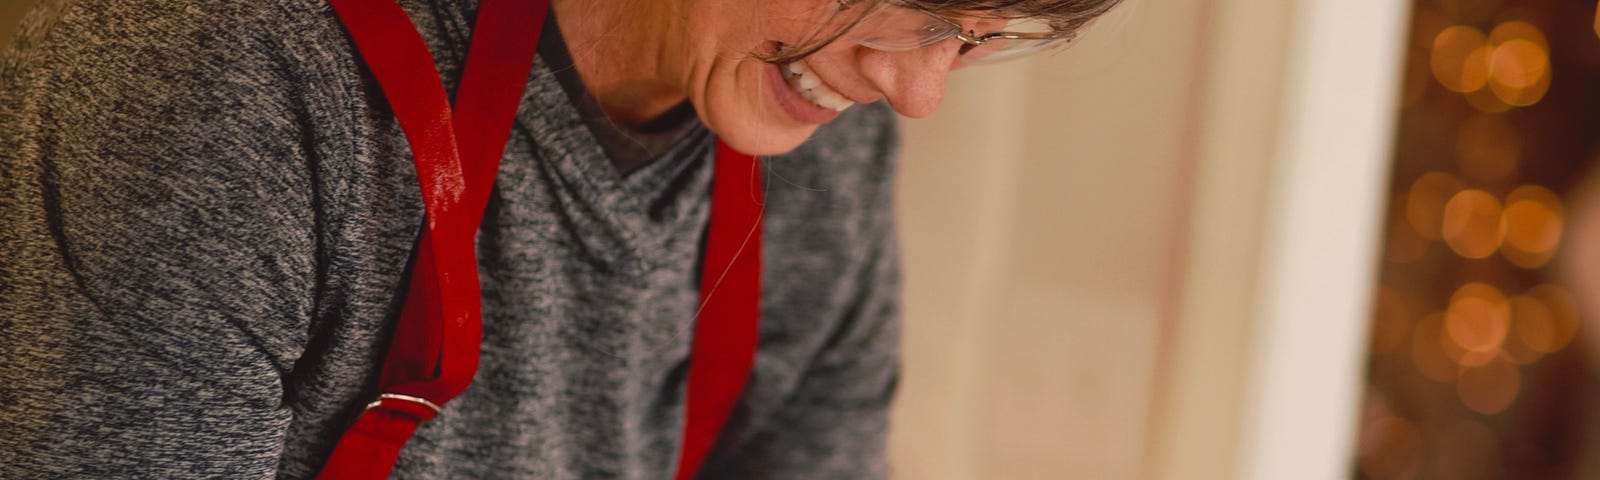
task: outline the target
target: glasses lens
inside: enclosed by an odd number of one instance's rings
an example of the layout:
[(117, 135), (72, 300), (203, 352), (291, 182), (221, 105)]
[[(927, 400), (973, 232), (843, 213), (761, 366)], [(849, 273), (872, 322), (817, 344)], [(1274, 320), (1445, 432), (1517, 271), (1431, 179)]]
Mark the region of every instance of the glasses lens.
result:
[(901, 7), (888, 7), (869, 18), (855, 28), (859, 34), (858, 43), (869, 48), (887, 51), (897, 51), (912, 50), (935, 44), (954, 37), (960, 30), (960, 26), (919, 11)]
[[(857, 25), (852, 33), (857, 43), (872, 49), (887, 51), (904, 51), (918, 49), (952, 39), (962, 32), (962, 25), (927, 12), (907, 7), (890, 5), (874, 13)], [(1055, 31), (1048, 22), (1033, 18), (1021, 18), (1009, 19), (992, 17), (977, 21), (974, 26), (977, 32), (993, 32), (976, 34), (984, 40), (982, 44), (969, 46), (961, 61), (966, 64), (995, 62), (1019, 57), (1051, 48), (1064, 42), (1063, 38), (1053, 38)]]

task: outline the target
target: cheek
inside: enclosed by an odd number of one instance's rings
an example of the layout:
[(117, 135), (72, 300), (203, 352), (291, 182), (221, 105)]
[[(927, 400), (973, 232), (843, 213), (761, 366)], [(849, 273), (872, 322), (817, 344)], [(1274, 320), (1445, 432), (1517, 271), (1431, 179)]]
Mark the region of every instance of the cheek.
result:
[(758, 53), (771, 54), (776, 43), (794, 44), (816, 32), (835, 4), (835, 0), (747, 0), (718, 11), (718, 22), (706, 22), (691, 30), (696, 38), (691, 42), (698, 52), (694, 78), (690, 82), (690, 98), (704, 123), (724, 141), (736, 149), (758, 155), (785, 153), (797, 147), (814, 133), (819, 125), (801, 122), (788, 115), (777, 103), (773, 88), (789, 88), (784, 85), (774, 85), (766, 78), (768, 65), (753, 56)]
[(791, 45), (824, 32), (832, 18), (832, 12), (837, 0), (699, 0), (690, 8), (687, 35), (700, 38), (695, 42), (700, 47), (714, 47), (718, 56), (742, 56), (758, 51), (767, 52), (766, 45), (775, 41)]
[(797, 147), (814, 133), (818, 125), (799, 122), (788, 115), (775, 101), (771, 85), (765, 80), (766, 64), (752, 58), (731, 66), (722, 71), (727, 75), (713, 75), (709, 80), (703, 97), (695, 103), (708, 127), (732, 147), (749, 154), (766, 155), (785, 153)]

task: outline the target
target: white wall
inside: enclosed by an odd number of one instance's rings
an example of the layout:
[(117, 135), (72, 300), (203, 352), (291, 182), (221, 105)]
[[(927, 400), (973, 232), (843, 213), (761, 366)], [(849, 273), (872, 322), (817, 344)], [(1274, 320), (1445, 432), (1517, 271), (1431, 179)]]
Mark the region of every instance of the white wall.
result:
[(907, 268), (906, 373), (891, 446), (898, 479), (1074, 478), (1255, 479), (1348, 477), (1354, 411), (1380, 192), (1384, 179), (1406, 2), (1398, 0), (1131, 0), (1069, 52), (1054, 58), (957, 74), (943, 109), (933, 118), (908, 123), (900, 202)]
[(939, 114), (906, 124), (907, 148), (902, 160), (900, 208), (907, 272), (906, 369), (892, 445), (898, 479), (1131, 478), (1139, 474), (1155, 376), (1164, 289), (1173, 266), (1175, 216), (1181, 212), (1179, 165), (1191, 95), (1196, 3), (1164, 5), (1136, 0), (1104, 20), (1069, 51), (1042, 59), (957, 72)]

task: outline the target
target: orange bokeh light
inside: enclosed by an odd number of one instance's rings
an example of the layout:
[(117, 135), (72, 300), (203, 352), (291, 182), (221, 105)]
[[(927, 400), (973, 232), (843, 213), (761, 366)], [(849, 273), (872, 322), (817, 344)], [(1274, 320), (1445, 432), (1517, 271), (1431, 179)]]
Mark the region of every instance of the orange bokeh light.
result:
[(1548, 262), (1554, 255), (1560, 243), (1564, 227), (1562, 205), (1560, 199), (1546, 188), (1536, 185), (1522, 185), (1506, 196), (1506, 207), (1502, 213), (1502, 227), (1506, 234), (1501, 252), (1509, 262), (1524, 268), (1537, 268)]
[[(1473, 367), (1483, 365), (1504, 353), (1500, 350), (1478, 351), (1470, 350), (1460, 346), (1457, 342), (1450, 337), (1448, 331), (1442, 331), (1440, 337), (1435, 339), (1439, 344), (1441, 350), (1450, 361), (1461, 367)], [(1446, 321), (1448, 324), (1448, 316)]]
[(1489, 35), (1489, 43), (1497, 45), (1506, 43), (1512, 40), (1524, 40), (1532, 43), (1542, 50), (1548, 51), (1549, 47), (1547, 39), (1540, 28), (1528, 22), (1519, 20), (1513, 20), (1498, 24)]
[(1548, 73), (1549, 61), (1546, 51), (1533, 42), (1523, 39), (1513, 39), (1495, 47), (1490, 60), (1492, 81), (1509, 89), (1520, 89), (1530, 87)]
[(1458, 92), (1471, 92), (1482, 88), (1488, 82), (1491, 51), (1487, 42), (1487, 37), (1478, 29), (1462, 25), (1455, 25), (1443, 29), (1434, 39), (1430, 60), (1430, 67), (1435, 77), (1445, 88)]
[(1475, 259), (1488, 257), (1498, 249), (1503, 237), (1503, 232), (1500, 225), (1501, 209), (1499, 201), (1493, 196), (1481, 190), (1469, 189), (1457, 193), (1446, 203), (1441, 223), (1441, 235), (1451, 249), (1461, 256)]
[(1514, 107), (1531, 105), (1541, 100), (1548, 91), (1551, 79), (1548, 42), (1538, 27), (1523, 21), (1510, 21), (1499, 24), (1489, 35), (1468, 25), (1453, 25), (1439, 30), (1433, 37), (1429, 60), (1429, 68), (1438, 82), (1447, 89), (1464, 94), (1471, 105), (1484, 112), (1499, 113)]
[[(1452, 296), (1446, 314), (1446, 332), (1455, 345), (1470, 352), (1481, 353), (1497, 353), (1509, 330), (1510, 316), (1510, 307), (1500, 290), (1485, 283), (1473, 282), (1462, 286)], [(1470, 363), (1482, 364), (1481, 360)]]
[(1499, 24), (1489, 35), (1488, 42), (1493, 51), (1489, 60), (1489, 86), (1495, 97), (1509, 105), (1516, 106), (1532, 105), (1542, 99), (1549, 89), (1551, 78), (1548, 41), (1538, 27), (1523, 21), (1510, 21)]
[(1504, 210), (1503, 215), (1507, 230), (1505, 239), (1507, 244), (1525, 252), (1548, 252), (1554, 250), (1560, 240), (1562, 229), (1562, 223), (1558, 214), (1545, 205), (1531, 200), (1513, 202)]
[(1535, 83), (1526, 87), (1520, 88), (1505, 86), (1497, 82), (1492, 84), (1490, 89), (1493, 93), (1493, 97), (1511, 106), (1530, 106), (1541, 100), (1548, 92), (1551, 82), (1551, 75), (1547, 72), (1539, 76)]

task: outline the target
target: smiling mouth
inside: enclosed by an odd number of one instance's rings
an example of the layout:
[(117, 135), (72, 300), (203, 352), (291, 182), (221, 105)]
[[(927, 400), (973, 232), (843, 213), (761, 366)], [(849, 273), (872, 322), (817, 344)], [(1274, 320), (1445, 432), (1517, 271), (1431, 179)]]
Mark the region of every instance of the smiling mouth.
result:
[(785, 81), (803, 98), (811, 103), (820, 107), (840, 111), (844, 110), (854, 103), (822, 82), (820, 77), (801, 59), (790, 63), (779, 65), (780, 70)]

